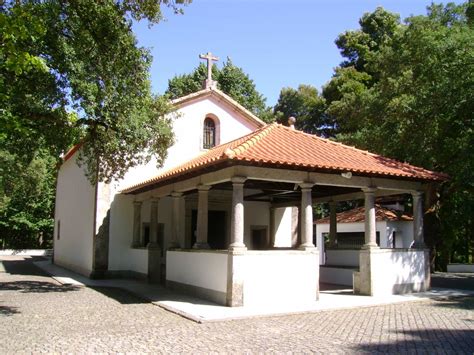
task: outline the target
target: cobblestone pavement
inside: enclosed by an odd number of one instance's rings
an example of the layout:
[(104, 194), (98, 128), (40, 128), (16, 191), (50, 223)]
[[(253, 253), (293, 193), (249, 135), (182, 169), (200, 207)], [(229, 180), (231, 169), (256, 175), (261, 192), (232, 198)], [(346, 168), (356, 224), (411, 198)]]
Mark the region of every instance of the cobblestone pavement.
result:
[(285, 316), (269, 317), (199, 324), (168, 312), (119, 289), (74, 287), (59, 284), (39, 271), (29, 262), (2, 259), (6, 272), (0, 272), (0, 353), (63, 352), (75, 353), (112, 352), (221, 353), (290, 352), (343, 353), (365, 352), (376, 353), (474, 353), (474, 298), (465, 298), (412, 302), (393, 305)]

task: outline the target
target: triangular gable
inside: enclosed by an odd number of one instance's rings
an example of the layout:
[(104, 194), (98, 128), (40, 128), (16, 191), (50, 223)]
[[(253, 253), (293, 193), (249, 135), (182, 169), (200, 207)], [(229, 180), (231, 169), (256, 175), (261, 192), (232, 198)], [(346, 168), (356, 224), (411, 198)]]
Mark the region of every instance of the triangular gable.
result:
[(266, 125), (266, 123), (260, 119), (251, 112), (229, 96), (223, 92), (217, 89), (213, 88), (208, 88), (187, 95), (176, 99), (171, 101), (174, 107), (178, 109), (183, 106), (191, 104), (196, 101), (204, 99), (210, 97), (217, 99), (217, 101), (222, 102), (229, 106), (233, 110), (239, 112), (242, 116), (245, 119), (254, 125), (258, 128), (262, 127)]

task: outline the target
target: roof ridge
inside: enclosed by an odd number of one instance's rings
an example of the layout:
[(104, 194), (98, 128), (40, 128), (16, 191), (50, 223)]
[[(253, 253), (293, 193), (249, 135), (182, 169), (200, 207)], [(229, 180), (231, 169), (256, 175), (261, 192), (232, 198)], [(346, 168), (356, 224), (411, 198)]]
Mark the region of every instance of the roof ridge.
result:
[(228, 148), (223, 152), (223, 156), (228, 157), (226, 158), (232, 159), (249, 149), (250, 147), (254, 146), (262, 139), (270, 133), (278, 124), (273, 123), (263, 127), (259, 130), (255, 132), (252, 136), (245, 140), (237, 146), (233, 148)]

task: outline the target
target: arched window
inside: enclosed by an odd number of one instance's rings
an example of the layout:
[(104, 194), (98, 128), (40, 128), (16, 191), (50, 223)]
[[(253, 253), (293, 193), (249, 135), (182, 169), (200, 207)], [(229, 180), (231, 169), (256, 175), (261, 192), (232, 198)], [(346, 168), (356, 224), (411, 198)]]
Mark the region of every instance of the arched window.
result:
[(207, 117), (204, 121), (203, 136), (203, 148), (205, 149), (209, 149), (215, 146), (216, 144), (216, 126), (214, 120), (211, 118)]

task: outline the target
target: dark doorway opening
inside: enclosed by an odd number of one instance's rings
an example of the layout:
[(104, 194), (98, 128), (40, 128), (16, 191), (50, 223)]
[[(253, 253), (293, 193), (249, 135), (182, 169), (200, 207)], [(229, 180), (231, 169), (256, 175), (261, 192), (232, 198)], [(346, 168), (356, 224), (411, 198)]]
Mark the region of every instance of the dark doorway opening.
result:
[[(208, 213), (208, 243), (211, 249), (227, 249), (226, 240), (226, 211), (219, 211), (210, 210)], [(196, 240), (197, 220), (197, 210), (192, 210), (191, 233), (191, 247), (195, 244)]]

